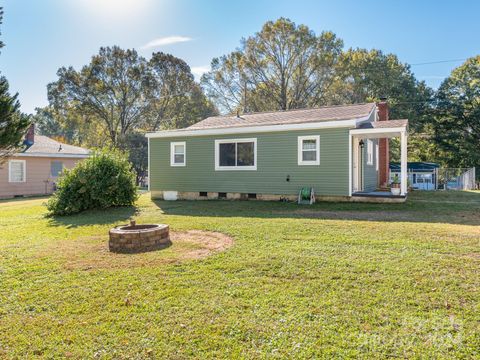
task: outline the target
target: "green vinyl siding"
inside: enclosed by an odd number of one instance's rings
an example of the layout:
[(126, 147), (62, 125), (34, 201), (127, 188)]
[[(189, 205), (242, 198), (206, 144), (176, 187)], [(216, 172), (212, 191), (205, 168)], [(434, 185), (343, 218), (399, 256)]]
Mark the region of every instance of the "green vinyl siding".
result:
[(373, 145), (373, 164), (369, 165), (367, 162), (368, 156), (367, 151), (368, 153), (367, 144), (366, 146), (367, 140), (365, 140), (365, 145), (363, 150), (364, 152), (364, 159), (363, 163), (364, 169), (363, 174), (364, 172), (364, 191), (372, 191), (376, 190), (378, 182), (378, 174), (376, 168), (376, 162), (378, 161), (376, 158), (376, 152), (375, 148), (378, 141), (377, 139), (372, 139)]
[[(333, 128), (330, 129), (234, 135), (200, 136), (150, 139), (150, 187), (152, 191), (209, 192), (225, 192), (271, 194), (297, 194), (300, 188), (306, 186), (313, 187), (318, 195), (330, 195), (347, 196), (349, 184), (349, 128)], [(215, 139), (257, 138), (257, 170), (215, 170)], [(320, 135), (320, 165), (298, 165), (298, 136)], [(186, 141), (186, 167), (170, 167), (170, 142)], [(289, 175), (290, 181), (285, 181)]]

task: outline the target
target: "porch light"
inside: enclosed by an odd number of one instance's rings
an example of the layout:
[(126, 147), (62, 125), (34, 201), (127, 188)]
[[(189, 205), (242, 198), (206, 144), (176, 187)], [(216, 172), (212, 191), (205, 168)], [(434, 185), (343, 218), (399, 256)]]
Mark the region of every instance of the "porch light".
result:
[(364, 147), (364, 141), (362, 140), (360, 140), (359, 145), (363, 150)]

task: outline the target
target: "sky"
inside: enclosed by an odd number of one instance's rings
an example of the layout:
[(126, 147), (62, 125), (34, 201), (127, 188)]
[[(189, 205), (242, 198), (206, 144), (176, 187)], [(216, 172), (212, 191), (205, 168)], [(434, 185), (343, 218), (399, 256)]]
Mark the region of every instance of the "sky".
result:
[(0, 0), (4, 10), (1, 39), (6, 45), (0, 53), (0, 73), (9, 80), (11, 92), (18, 92), (23, 112), (32, 113), (35, 108), (47, 105), (47, 84), (56, 80), (56, 72), (62, 66), (73, 66), (76, 70), (87, 64), (101, 46), (118, 45), (123, 48), (135, 48), (142, 56), (149, 58), (152, 52), (159, 51), (170, 53), (185, 60), (197, 78), (208, 69), (212, 58), (226, 54), (239, 47), (241, 39), (257, 33), (266, 21), (286, 17), (298, 24), (305, 24), (318, 34), (326, 30), (332, 31), (343, 40), (346, 48), (374, 48), (397, 55), (401, 61), (411, 64), (417, 78), (435, 89), (463, 59), (480, 54), (480, 24), (478, 20), (480, 1), (457, 0), (453, 1), (443, 0), (403, 1), (291, 0), (121, 0)]

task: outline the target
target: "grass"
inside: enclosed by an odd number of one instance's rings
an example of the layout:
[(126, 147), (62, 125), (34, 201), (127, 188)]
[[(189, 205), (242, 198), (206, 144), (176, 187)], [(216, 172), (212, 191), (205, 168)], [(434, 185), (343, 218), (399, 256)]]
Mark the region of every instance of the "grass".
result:
[[(135, 207), (90, 212), (65, 218), (46, 218), (45, 199), (0, 201), (0, 358), (171, 358), (175, 359), (192, 358), (476, 358), (480, 357), (480, 192), (414, 192), (406, 204), (380, 204), (318, 203), (311, 207), (280, 203), (211, 201), (205, 202), (151, 202), (145, 193)], [(195, 260), (176, 256), (187, 249), (179, 243), (163, 251), (145, 254), (115, 256), (104, 252), (108, 229), (116, 224), (125, 223), (132, 215), (139, 222), (167, 222), (173, 231), (204, 230), (222, 232), (236, 239), (234, 246), (223, 252)]]

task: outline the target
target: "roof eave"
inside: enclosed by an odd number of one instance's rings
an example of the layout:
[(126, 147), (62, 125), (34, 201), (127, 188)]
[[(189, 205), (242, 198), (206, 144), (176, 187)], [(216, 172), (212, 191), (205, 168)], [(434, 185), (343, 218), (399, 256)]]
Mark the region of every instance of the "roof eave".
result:
[(355, 128), (358, 123), (368, 120), (371, 116), (373, 110), (366, 116), (351, 119), (311, 122), (292, 124), (270, 125), (244, 126), (240, 127), (219, 128), (183, 130), (173, 130), (154, 132), (145, 134), (147, 138), (162, 138), (185, 137), (197, 136), (220, 135), (246, 134), (251, 133), (279, 132), (290, 131), (313, 130), (327, 128)]
[(90, 154), (72, 154), (64, 153), (60, 154), (50, 153), (40, 153), (42, 152), (34, 153), (30, 153), (27, 152), (23, 153), (16, 153), (11, 155), (11, 156), (16, 157), (40, 157), (61, 158), (86, 158), (90, 156)]

